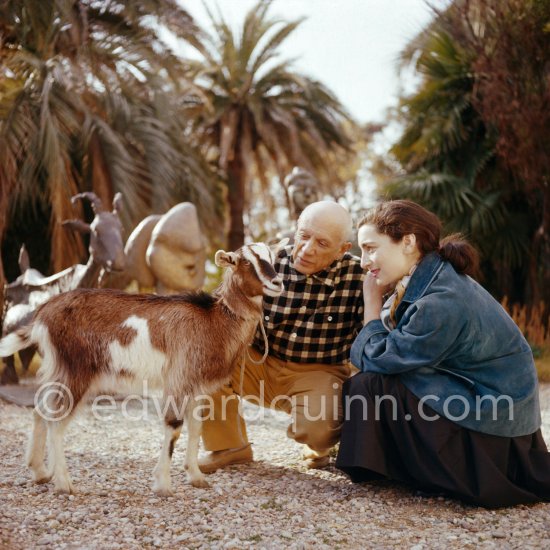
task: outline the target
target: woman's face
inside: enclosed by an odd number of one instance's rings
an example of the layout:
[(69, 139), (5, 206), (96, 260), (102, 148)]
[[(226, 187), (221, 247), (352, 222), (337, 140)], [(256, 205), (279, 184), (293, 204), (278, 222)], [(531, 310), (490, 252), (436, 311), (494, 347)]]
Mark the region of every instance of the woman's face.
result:
[(405, 235), (400, 241), (395, 242), (387, 235), (378, 232), (374, 226), (368, 224), (360, 227), (358, 234), (358, 243), (362, 251), (361, 264), (362, 268), (370, 273), (379, 286), (395, 285), (401, 278), (408, 274), (413, 266), (419, 261), (421, 256), (416, 244), (415, 234)]

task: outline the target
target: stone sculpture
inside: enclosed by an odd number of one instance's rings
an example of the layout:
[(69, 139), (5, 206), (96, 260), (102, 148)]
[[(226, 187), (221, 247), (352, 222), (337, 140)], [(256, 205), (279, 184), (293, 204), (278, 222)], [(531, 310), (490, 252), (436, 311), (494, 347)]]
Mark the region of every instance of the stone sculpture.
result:
[(159, 294), (172, 294), (187, 290), (197, 290), (204, 284), (206, 255), (206, 240), (200, 228), (196, 207), (191, 202), (184, 202), (176, 205), (163, 215), (151, 215), (141, 221), (128, 238), (125, 248), (127, 266), (126, 271), (128, 277), (137, 281), (139, 289), (152, 288)]
[[(74, 195), (70, 201), (74, 204), (80, 199), (90, 200), (95, 216), (92, 222), (88, 224), (81, 220), (75, 219), (62, 222), (63, 227), (90, 235), (89, 258), (87, 264), (77, 264), (51, 276), (45, 276), (35, 269), (31, 268), (27, 252), (23, 244), (20, 251), (19, 260), (21, 275), (13, 282), (6, 285), (4, 296), (4, 313), (2, 325), (2, 336), (7, 335), (29, 322), (36, 308), (53, 296), (72, 289), (97, 287), (106, 272), (121, 271), (125, 268), (125, 260), (122, 236), (122, 226), (119, 219), (122, 197), (118, 192), (113, 199), (113, 211), (105, 210), (100, 199), (92, 191)], [(18, 379), (15, 369), (13, 356), (6, 359), (6, 366), (0, 379), (0, 383), (17, 383)], [(35, 352), (34, 348), (20, 351), (20, 358), (24, 369), (27, 369)]]

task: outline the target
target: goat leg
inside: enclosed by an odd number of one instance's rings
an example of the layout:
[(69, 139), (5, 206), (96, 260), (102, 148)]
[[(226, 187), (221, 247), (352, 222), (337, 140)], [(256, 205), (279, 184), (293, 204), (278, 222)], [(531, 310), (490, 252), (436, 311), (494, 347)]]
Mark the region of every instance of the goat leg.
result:
[(34, 482), (39, 484), (46, 483), (51, 480), (52, 474), (46, 470), (44, 462), (47, 431), (47, 427), (43, 417), (36, 408), (33, 412), (33, 430), (28, 445), (26, 457), (26, 462), (32, 473), (32, 477)]
[(66, 418), (59, 420), (47, 420), (48, 429), (49, 457), (53, 470), (53, 479), (56, 492), (61, 494), (66, 493), (71, 494), (75, 492), (67, 467), (66, 463), (63, 442), (64, 434), (70, 418)]
[(194, 487), (205, 488), (210, 487), (205, 477), (200, 470), (198, 464), (198, 452), (202, 425), (200, 406), (196, 399), (190, 398), (186, 406), (185, 413), (185, 420), (187, 424), (188, 437), (186, 455), (187, 475), (190, 482)]
[(171, 478), (170, 473), (171, 461), (175, 445), (181, 434), (181, 430), (183, 421), (178, 419), (171, 413), (167, 413), (165, 417), (165, 431), (164, 440), (159, 459), (153, 473), (154, 482), (153, 487), (154, 492), (161, 496), (172, 496), (173, 492), (171, 486)]
[[(49, 467), (52, 473), (56, 493), (74, 493), (74, 488), (67, 468), (63, 442), (65, 431), (73, 417), (75, 396), (67, 387), (55, 381), (55, 386), (48, 387), (40, 396), (40, 400), (35, 409), (35, 430), (28, 455), (29, 463), (34, 459), (33, 464), (40, 466), (41, 454), (43, 459), (44, 436), (43, 429), (38, 418), (40, 416), (47, 429), (47, 438), (49, 449), (48, 457)], [(45, 479), (51, 474), (47, 473)]]

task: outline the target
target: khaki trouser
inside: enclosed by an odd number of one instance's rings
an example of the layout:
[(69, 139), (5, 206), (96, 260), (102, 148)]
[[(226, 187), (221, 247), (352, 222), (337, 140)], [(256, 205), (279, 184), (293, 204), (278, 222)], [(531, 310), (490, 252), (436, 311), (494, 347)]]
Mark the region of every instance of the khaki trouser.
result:
[[(341, 402), (342, 384), (351, 374), (354, 367), (347, 363), (335, 365), (318, 363), (312, 364), (287, 362), (268, 355), (263, 365), (256, 365), (246, 358), (243, 380), (243, 395), (245, 399), (259, 405), (288, 413), (292, 416), (286, 435), (298, 442), (306, 444), (313, 450), (322, 452), (328, 450), (338, 441), (342, 422), (342, 409)], [(241, 447), (248, 443), (244, 419), (239, 413), (239, 402), (238, 395), (240, 387), (241, 367), (240, 361), (235, 367), (231, 383), (212, 396), (213, 406), (203, 420), (202, 433), (204, 448), (209, 451), (221, 450)], [(254, 348), (249, 348), (249, 353), (253, 360), (257, 361), (261, 360), (261, 354)]]

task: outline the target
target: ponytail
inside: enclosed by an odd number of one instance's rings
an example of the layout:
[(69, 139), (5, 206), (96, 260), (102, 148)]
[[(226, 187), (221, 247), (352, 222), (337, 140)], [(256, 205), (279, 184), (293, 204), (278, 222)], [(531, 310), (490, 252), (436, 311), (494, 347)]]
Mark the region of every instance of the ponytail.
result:
[(468, 275), (474, 277), (478, 276), (479, 266), (479, 255), (475, 248), (459, 234), (453, 234), (446, 237), (440, 242), (439, 253), (440, 257), (450, 263), (458, 273)]

